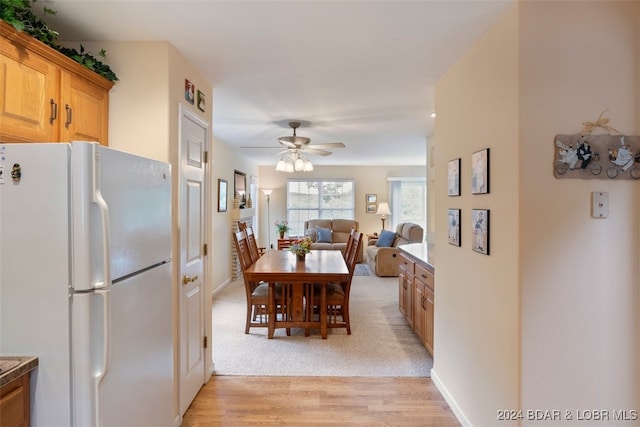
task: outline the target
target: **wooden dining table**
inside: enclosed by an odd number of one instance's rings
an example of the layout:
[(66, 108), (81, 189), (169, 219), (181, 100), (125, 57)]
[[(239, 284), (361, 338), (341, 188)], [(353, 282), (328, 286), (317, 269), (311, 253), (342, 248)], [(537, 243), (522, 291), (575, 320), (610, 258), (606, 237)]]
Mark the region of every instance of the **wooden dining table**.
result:
[[(316, 250), (306, 255), (305, 261), (298, 261), (296, 255), (287, 250), (270, 250), (244, 271), (246, 279), (257, 282), (261, 281), (269, 283), (268, 304), (268, 338), (272, 339), (276, 328), (282, 328), (301, 327), (306, 329), (313, 328), (319, 328), (323, 339), (327, 338), (326, 288), (328, 283), (347, 281), (349, 276), (349, 271), (341, 251), (337, 250)], [(281, 283), (286, 300), (285, 316), (276, 317), (275, 283)], [(321, 295), (319, 315), (317, 321), (312, 309), (314, 294), (314, 284), (320, 286)]]

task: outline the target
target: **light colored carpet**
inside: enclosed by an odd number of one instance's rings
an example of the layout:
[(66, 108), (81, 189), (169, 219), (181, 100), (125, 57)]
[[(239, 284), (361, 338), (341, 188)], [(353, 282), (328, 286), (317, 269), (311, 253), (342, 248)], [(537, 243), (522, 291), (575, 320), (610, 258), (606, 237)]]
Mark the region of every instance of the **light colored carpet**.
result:
[(326, 340), (321, 339), (319, 330), (311, 330), (310, 337), (305, 337), (302, 329), (292, 329), (292, 336), (287, 336), (284, 329), (276, 330), (274, 338), (269, 341), (266, 328), (251, 328), (249, 335), (244, 333), (246, 303), (243, 281), (235, 281), (214, 296), (213, 311), (213, 358), (217, 375), (309, 376), (338, 376), (429, 377), (433, 362), (431, 357), (407, 324), (398, 309), (398, 278), (381, 278), (371, 274), (367, 276), (353, 276), (350, 304), (352, 335), (347, 335), (344, 329), (330, 329)]
[(356, 264), (356, 268), (354, 272), (354, 275), (357, 276), (368, 276), (369, 274), (369, 267), (365, 264)]

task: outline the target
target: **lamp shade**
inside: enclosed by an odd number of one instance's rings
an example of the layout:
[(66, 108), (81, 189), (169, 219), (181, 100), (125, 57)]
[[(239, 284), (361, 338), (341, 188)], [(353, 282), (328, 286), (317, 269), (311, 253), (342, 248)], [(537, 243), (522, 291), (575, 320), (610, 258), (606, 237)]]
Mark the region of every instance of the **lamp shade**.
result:
[(380, 202), (377, 209), (376, 214), (379, 215), (391, 215), (391, 212), (389, 206), (387, 202)]
[(267, 196), (269, 196), (271, 193), (272, 195), (273, 189), (268, 188), (264, 188), (263, 190), (262, 188), (262, 192)]

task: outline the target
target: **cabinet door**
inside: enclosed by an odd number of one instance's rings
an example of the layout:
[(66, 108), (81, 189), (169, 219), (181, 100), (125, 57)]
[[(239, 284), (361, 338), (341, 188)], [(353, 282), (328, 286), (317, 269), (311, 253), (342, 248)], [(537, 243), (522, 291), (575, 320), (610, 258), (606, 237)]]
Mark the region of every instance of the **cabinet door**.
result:
[(426, 286), (425, 288), (425, 323), (424, 340), (424, 344), (427, 349), (433, 356), (434, 342), (434, 292)]
[(414, 275), (401, 268), (399, 275), (399, 283), (400, 293), (399, 297), (400, 305), (400, 311), (404, 316), (409, 325), (413, 328), (413, 281)]
[(50, 142), (58, 140), (57, 131), (58, 121), (55, 116), (59, 113), (58, 96), (58, 80), (59, 72), (57, 67), (33, 52), (20, 47), (3, 38), (0, 42), (0, 122), (0, 140), (7, 142), (27, 142), (31, 141)]
[(424, 283), (420, 281), (417, 275), (414, 280), (414, 297), (413, 301), (414, 313), (414, 331), (419, 338), (421, 342), (425, 343), (425, 331), (426, 325), (425, 323), (426, 319), (425, 300), (426, 298), (425, 293), (426, 287)]
[(83, 78), (66, 72), (62, 72), (62, 96), (60, 106), (61, 141), (96, 141), (107, 146), (108, 136), (108, 92)]

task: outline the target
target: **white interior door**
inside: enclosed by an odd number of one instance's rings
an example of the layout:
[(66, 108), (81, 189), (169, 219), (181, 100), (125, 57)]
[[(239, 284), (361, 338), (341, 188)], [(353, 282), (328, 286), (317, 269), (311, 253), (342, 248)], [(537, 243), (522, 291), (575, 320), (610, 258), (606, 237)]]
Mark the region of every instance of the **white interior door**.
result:
[(180, 414), (183, 415), (206, 380), (205, 367), (205, 350), (204, 346), (205, 328), (204, 306), (205, 302), (204, 259), (205, 229), (205, 163), (204, 159), (207, 142), (207, 125), (186, 109), (181, 108), (180, 121), (180, 258), (180, 311), (179, 400)]

